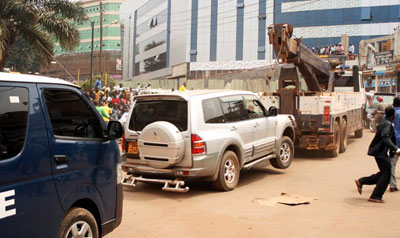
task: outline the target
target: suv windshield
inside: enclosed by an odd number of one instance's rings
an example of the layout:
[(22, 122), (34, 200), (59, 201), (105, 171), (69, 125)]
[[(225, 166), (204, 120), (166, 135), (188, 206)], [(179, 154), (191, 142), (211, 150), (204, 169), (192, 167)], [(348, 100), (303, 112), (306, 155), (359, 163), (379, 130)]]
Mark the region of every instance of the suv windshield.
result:
[(129, 124), (129, 130), (142, 131), (147, 125), (157, 121), (164, 121), (169, 122), (176, 126), (180, 131), (187, 131), (187, 118), (188, 114), (186, 101), (168, 100), (159, 100), (157, 101), (140, 101), (136, 102)]

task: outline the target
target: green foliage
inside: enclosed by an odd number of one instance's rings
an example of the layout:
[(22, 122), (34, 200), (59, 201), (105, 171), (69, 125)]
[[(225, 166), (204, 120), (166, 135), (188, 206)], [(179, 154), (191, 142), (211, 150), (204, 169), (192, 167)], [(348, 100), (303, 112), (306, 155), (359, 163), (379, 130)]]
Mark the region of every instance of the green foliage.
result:
[[(94, 88), (94, 85), (97, 79), (101, 78), (101, 82), (104, 89), (105, 85), (106, 77), (107, 79), (107, 83), (110, 88), (110, 89), (115, 88), (113, 87), (117, 85), (116, 84), (115, 80), (111, 78), (108, 74), (103, 74), (102, 78), (100, 74), (99, 75), (95, 75), (93, 76), (91, 88)], [(89, 90), (90, 88), (89, 83), (90, 85), (90, 79), (86, 80), (88, 81), (80, 82), (80, 84), (81, 88), (85, 90)]]
[(14, 45), (8, 49), (10, 55), (6, 63), (5, 67), (10, 68), (14, 71), (25, 73), (31, 72), (34, 73), (40, 71), (40, 57), (38, 51), (32, 46), (24, 39), (22, 37), (18, 37)]
[(18, 37), (22, 37), (30, 45), (38, 51), (41, 62), (45, 65), (50, 63), (54, 54), (54, 44), (52, 37), (59, 42), (61, 47), (68, 51), (72, 50), (78, 46), (80, 42), (79, 33), (75, 22), (82, 22), (86, 17), (85, 12), (80, 3), (74, 2), (67, 0), (0, 0), (0, 69), (2, 71), (8, 58), (13, 53), (8, 50), (15, 44)]
[(145, 46), (145, 51), (156, 47), (165, 43), (165, 41), (163, 40), (161, 41), (153, 41)]

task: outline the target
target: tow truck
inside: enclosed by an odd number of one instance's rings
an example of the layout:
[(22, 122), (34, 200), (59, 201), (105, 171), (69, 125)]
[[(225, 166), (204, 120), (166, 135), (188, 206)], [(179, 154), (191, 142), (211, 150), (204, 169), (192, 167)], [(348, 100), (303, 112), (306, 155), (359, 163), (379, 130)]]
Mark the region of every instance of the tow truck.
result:
[(276, 73), (279, 84), (277, 92), (269, 96), (261, 96), (261, 101), (267, 107), (278, 104), (280, 113), (294, 115), (297, 124), (295, 145), (296, 149), (317, 150), (323, 150), (328, 157), (336, 157), (339, 153), (346, 152), (348, 136), (353, 132), (356, 138), (363, 137), (363, 127), (365, 100), (365, 90), (359, 73), (358, 66), (353, 66), (352, 70), (345, 70), (345, 56), (339, 56), (335, 59), (324, 60), (317, 56), (306, 46), (302, 42), (302, 38), (292, 38), (293, 28), (290, 24), (273, 24), (268, 27), (269, 42), (273, 47), (277, 62)]

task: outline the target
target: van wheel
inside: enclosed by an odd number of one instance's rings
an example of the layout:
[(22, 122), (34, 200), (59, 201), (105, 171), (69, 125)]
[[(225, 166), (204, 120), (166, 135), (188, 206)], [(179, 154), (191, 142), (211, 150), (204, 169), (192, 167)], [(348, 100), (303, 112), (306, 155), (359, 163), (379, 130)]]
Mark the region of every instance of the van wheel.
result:
[(279, 155), (276, 157), (270, 160), (271, 164), (274, 168), (283, 169), (285, 169), (289, 167), (293, 159), (294, 155), (294, 146), (292, 141), (289, 137), (285, 136), (282, 139), (279, 151)]
[(340, 130), (341, 128), (340, 143), (340, 148), (339, 152), (342, 153), (344, 153), (346, 150), (347, 149), (348, 133), (347, 121), (344, 118), (343, 121)]
[(72, 208), (66, 215), (61, 223), (59, 234), (59, 238), (90, 238), (88, 237), (94, 238), (99, 238), (98, 226), (96, 220), (92, 214), (88, 210), (81, 208)]
[(232, 151), (226, 151), (223, 156), (220, 163), (218, 175), (217, 179), (214, 183), (214, 185), (217, 190), (224, 191), (228, 191), (232, 190), (236, 187), (239, 180), (240, 170), (239, 162), (236, 154)]
[(362, 129), (355, 131), (355, 138), (362, 138), (363, 136), (363, 129)]
[(326, 156), (332, 158), (337, 157), (339, 153), (340, 143), (340, 134), (339, 123), (336, 121), (335, 120), (333, 127), (333, 143), (336, 147), (336, 149), (330, 150), (326, 150), (325, 153)]

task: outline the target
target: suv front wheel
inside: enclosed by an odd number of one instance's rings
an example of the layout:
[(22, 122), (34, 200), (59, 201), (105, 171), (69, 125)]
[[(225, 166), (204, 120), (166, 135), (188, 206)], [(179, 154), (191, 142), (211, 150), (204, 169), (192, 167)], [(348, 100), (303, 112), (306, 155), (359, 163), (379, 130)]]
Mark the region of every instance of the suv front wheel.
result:
[(270, 160), (271, 164), (274, 168), (283, 169), (285, 169), (289, 167), (293, 159), (294, 155), (294, 145), (292, 141), (289, 137), (285, 136), (281, 139), (281, 144), (279, 150), (279, 154), (276, 155), (276, 157)]
[(216, 189), (220, 190), (221, 191), (228, 191), (232, 190), (236, 187), (239, 180), (240, 170), (239, 162), (236, 154), (232, 151), (226, 151), (223, 156), (220, 163), (218, 175), (217, 179), (214, 184)]

